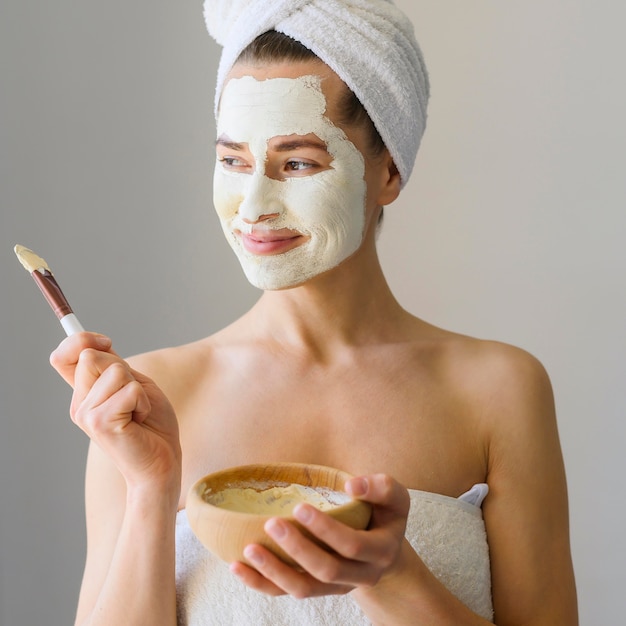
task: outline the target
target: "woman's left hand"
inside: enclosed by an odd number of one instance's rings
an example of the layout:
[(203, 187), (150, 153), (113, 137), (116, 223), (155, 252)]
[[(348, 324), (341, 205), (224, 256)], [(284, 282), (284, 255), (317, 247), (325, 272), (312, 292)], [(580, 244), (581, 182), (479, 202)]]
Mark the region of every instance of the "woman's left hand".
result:
[(335, 552), (327, 552), (307, 538), (292, 524), (281, 518), (273, 518), (266, 523), (265, 530), (302, 569), (297, 569), (285, 563), (265, 548), (256, 544), (246, 547), (244, 554), (254, 568), (240, 562), (231, 564), (231, 569), (248, 587), (272, 595), (289, 594), (297, 598), (334, 594), (345, 594), (359, 586), (372, 587), (384, 576), (399, 566), (410, 502), (408, 492), (400, 483), (383, 474), (353, 478), (346, 483), (346, 491), (355, 498), (372, 503), (372, 516), (368, 530), (356, 531), (308, 504), (300, 504), (294, 510), (294, 515), (300, 524)]

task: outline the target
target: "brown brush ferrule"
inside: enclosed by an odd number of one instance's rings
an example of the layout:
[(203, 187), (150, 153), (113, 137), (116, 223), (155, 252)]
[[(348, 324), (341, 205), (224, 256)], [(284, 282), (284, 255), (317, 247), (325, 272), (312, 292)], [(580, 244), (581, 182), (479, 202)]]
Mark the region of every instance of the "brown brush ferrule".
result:
[(47, 270), (35, 270), (31, 274), (38, 286), (59, 320), (65, 316), (73, 312), (60, 287), (51, 272)]

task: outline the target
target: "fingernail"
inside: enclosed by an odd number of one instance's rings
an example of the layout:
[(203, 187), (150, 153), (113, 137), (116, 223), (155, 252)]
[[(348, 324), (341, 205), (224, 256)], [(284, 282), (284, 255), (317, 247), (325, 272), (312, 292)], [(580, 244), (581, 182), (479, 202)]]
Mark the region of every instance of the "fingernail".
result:
[(252, 563), (259, 566), (263, 565), (264, 561), (263, 555), (256, 552), (253, 546), (246, 546), (243, 553), (246, 559)]
[(105, 349), (111, 347), (112, 343), (112, 341), (108, 336), (102, 335), (98, 335), (95, 337), (95, 341), (98, 346)]
[(282, 540), (286, 535), (286, 529), (283, 524), (278, 520), (274, 519), (270, 519), (265, 525), (266, 532), (276, 540)]
[[(240, 578), (242, 578), (242, 573), (238, 571), (238, 569), (239, 563), (230, 563), (229, 568), (230, 572)], [(245, 554), (245, 549), (244, 551), (244, 556)]]
[(293, 513), (294, 517), (300, 522), (305, 525), (309, 523), (312, 519), (313, 515), (311, 508), (305, 505), (300, 504), (294, 508)]
[(358, 497), (364, 496), (367, 492), (368, 488), (368, 484), (366, 478), (355, 478), (348, 482), (346, 487), (349, 494), (353, 496)]

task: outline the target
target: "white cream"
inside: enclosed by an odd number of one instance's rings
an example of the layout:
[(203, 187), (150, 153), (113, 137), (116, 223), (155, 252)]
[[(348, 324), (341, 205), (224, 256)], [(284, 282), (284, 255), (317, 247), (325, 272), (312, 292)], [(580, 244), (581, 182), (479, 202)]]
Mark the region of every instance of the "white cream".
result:
[(45, 260), (29, 249), (19, 244), (14, 246), (14, 250), (17, 257), (24, 268), (31, 273), (36, 270), (46, 270), (51, 271)]
[[(365, 220), (365, 166), (363, 156), (346, 135), (325, 116), (326, 104), (319, 75), (294, 78), (275, 78), (259, 81), (249, 75), (228, 81), (222, 94), (217, 128), (218, 136), (227, 136), (230, 141), (247, 144), (254, 159), (254, 168), (249, 172), (233, 172), (217, 161), (214, 178), (214, 203), (227, 239), (237, 255), (249, 281), (261, 289), (273, 290), (292, 287), (335, 267), (357, 250), (363, 240)], [(324, 142), (332, 159), (330, 169), (304, 176), (292, 177), (280, 180), (267, 176), (265, 171), (268, 141), (277, 136), (306, 135), (311, 133)], [(253, 225), (262, 220), (265, 228), (294, 230), (305, 236), (305, 241), (295, 248), (279, 254), (263, 255), (254, 254), (245, 249), (237, 232), (250, 233)], [(271, 214), (270, 220), (261, 218)]]
[(257, 489), (250, 487), (232, 487), (220, 491), (207, 497), (208, 502), (218, 507), (240, 512), (264, 515), (291, 516), (294, 506), (305, 501), (323, 512), (350, 501), (350, 497), (346, 494), (338, 492), (322, 492), (314, 488), (297, 484), (292, 484), (287, 486), (276, 486), (265, 489)]

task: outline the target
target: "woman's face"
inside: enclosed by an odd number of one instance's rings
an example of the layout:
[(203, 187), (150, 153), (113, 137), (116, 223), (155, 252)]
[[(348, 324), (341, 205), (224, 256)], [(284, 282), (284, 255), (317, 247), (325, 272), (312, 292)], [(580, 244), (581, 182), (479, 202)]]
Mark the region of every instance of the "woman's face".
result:
[(214, 203), (227, 239), (237, 255), (249, 281), (260, 289), (273, 290), (293, 287), (335, 267), (355, 252), (362, 243), (366, 226), (366, 189), (364, 156), (341, 128), (333, 122), (333, 107), (345, 87), (338, 77), (321, 63), (313, 62), (259, 68), (235, 66), (221, 96), (217, 127), (217, 159), (214, 178)]

